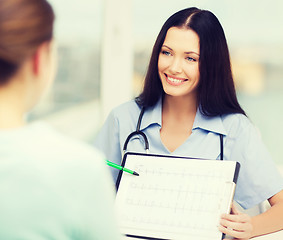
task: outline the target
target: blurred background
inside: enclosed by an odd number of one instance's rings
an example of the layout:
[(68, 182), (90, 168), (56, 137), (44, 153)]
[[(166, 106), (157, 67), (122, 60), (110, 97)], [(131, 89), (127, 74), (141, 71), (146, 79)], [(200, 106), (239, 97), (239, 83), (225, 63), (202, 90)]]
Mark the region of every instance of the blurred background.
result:
[(59, 130), (67, 134), (91, 143), (110, 110), (119, 104), (137, 96), (141, 89), (153, 45), (156, 37), (166, 19), (175, 12), (184, 8), (194, 6), (212, 11), (219, 19), (224, 29), (230, 50), (234, 77), (240, 103), (247, 113), (252, 122), (257, 126), (267, 147), (277, 165), (282, 169), (283, 163), (283, 125), (283, 32), (282, 28), (283, 20), (282, 10), (283, 2), (279, 0), (264, 1), (250, 0), (219, 0), (215, 1), (207, 0), (176, 0), (172, 1), (156, 0), (67, 0), (50, 0), (56, 14), (56, 28), (55, 35), (58, 43), (59, 59), (58, 73), (53, 87), (49, 93), (36, 108), (28, 116), (29, 121), (40, 120), (47, 121)]

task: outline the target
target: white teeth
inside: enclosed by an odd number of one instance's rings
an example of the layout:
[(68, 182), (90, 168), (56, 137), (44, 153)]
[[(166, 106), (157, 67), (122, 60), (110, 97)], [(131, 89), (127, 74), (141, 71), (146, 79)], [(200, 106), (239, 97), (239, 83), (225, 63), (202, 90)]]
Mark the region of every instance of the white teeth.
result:
[(170, 80), (172, 82), (176, 83), (180, 83), (183, 81), (181, 80), (176, 79), (169, 77), (167, 77), (169, 81)]

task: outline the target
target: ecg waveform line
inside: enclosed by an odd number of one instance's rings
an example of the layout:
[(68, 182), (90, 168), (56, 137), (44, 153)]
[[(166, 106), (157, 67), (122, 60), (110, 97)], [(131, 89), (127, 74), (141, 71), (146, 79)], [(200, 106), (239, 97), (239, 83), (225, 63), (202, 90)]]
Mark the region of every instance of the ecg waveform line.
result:
[[(166, 171), (161, 168), (153, 169), (155, 168), (148, 169), (141, 165), (137, 165), (133, 168), (143, 177), (139, 179), (135, 178), (129, 185), (128, 191), (132, 194), (125, 199), (125, 204), (139, 209), (144, 212), (148, 212), (147, 217), (139, 217), (135, 214), (128, 216), (123, 220), (130, 221), (144, 225), (158, 225), (172, 228), (179, 227), (187, 229), (187, 231), (199, 229), (206, 231), (211, 231), (215, 229), (216, 224), (209, 225), (204, 222), (203, 218), (214, 217), (219, 208), (219, 202), (223, 188), (223, 178), (219, 172), (207, 171), (191, 171), (182, 169), (172, 172)], [(173, 178), (176, 182), (176, 177), (182, 183), (177, 187), (169, 184)], [(186, 215), (188, 220), (179, 222), (174, 219), (184, 219)], [(156, 212), (163, 212), (162, 217), (158, 218)], [(151, 182), (154, 176), (157, 181), (155, 183)], [(207, 198), (211, 199), (207, 205)], [(166, 176), (166, 181), (163, 180)], [(201, 214), (204, 217), (200, 218)]]
[(132, 169), (139, 173), (139, 177), (133, 177), (129, 175), (123, 174), (116, 199), (119, 213), (120, 226), (123, 232), (144, 236), (163, 237), (188, 236), (193, 239), (195, 235), (199, 239), (220, 239), (222, 235), (217, 227), (221, 213), (227, 211), (228, 207), (229, 189), (231, 190), (233, 175), (235, 169), (233, 163), (222, 162), (210, 160), (206, 161), (194, 160), (184, 160), (163, 157), (135, 155), (129, 155), (127, 159), (125, 167)]

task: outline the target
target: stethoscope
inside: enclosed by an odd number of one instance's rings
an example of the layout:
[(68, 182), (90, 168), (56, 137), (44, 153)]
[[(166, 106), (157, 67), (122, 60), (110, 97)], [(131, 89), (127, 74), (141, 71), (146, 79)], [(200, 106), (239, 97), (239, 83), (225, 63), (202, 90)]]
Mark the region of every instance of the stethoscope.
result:
[[(138, 135), (142, 136), (143, 140), (144, 140), (145, 150), (148, 155), (149, 151), (149, 144), (148, 139), (145, 133), (143, 133), (140, 129), (141, 124), (143, 115), (144, 115), (145, 109), (145, 107), (142, 107), (141, 110), (138, 120), (137, 124), (136, 131), (133, 132), (129, 134), (125, 141), (123, 148), (123, 153), (122, 160), (124, 157), (125, 152), (126, 154), (128, 144), (131, 138)], [(220, 140), (220, 160), (223, 160), (224, 154), (223, 138), (223, 134), (219, 134)]]

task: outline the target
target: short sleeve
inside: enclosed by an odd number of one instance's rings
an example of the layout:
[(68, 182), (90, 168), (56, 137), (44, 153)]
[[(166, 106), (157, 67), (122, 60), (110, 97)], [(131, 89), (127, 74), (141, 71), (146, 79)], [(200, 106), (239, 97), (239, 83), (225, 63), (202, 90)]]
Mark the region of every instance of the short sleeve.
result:
[(231, 154), (231, 159), (239, 162), (241, 166), (240, 169), (235, 196), (235, 200), (245, 209), (250, 208), (258, 204), (271, 197), (283, 189), (283, 181), (281, 176), (259, 135), (258, 130), (246, 119), (245, 125), (234, 140), (235, 140)]
[[(94, 146), (103, 153), (106, 157), (106, 159), (117, 164), (121, 164), (122, 155), (121, 152), (119, 137), (119, 124), (118, 120), (115, 116), (115, 112), (116, 111), (112, 110), (95, 139)], [(115, 181), (118, 174), (118, 170), (110, 167), (112, 175)]]

